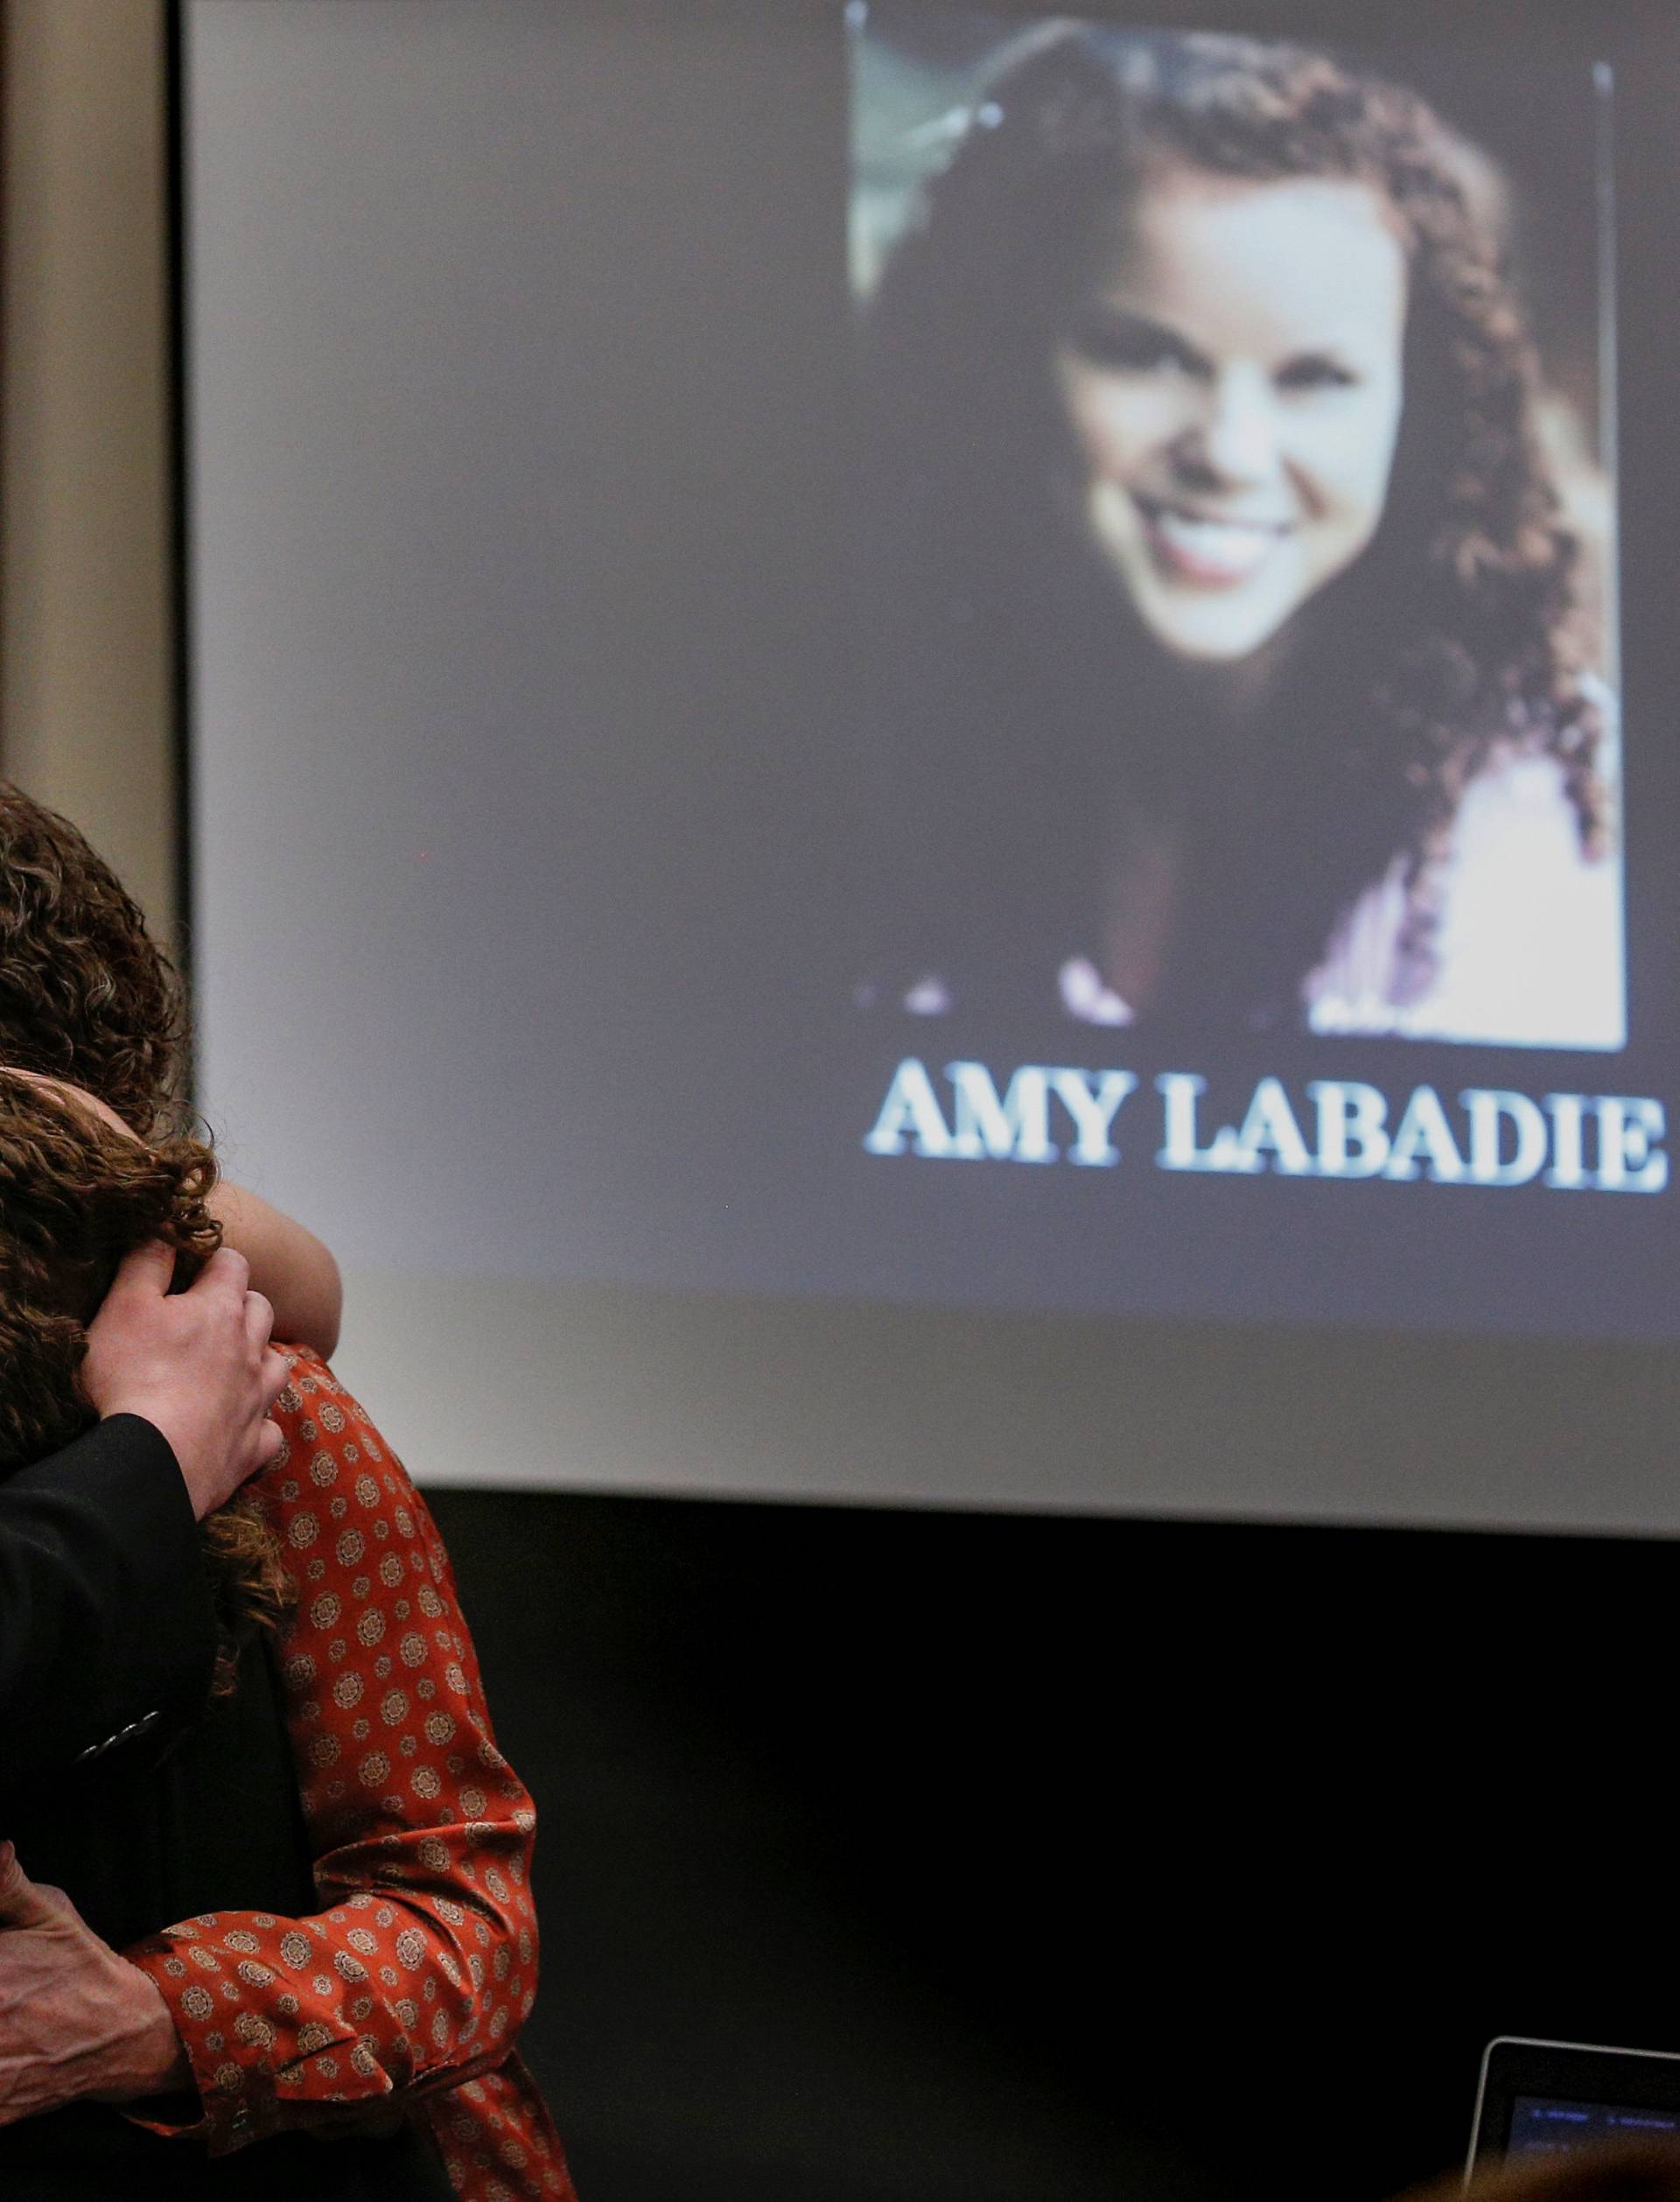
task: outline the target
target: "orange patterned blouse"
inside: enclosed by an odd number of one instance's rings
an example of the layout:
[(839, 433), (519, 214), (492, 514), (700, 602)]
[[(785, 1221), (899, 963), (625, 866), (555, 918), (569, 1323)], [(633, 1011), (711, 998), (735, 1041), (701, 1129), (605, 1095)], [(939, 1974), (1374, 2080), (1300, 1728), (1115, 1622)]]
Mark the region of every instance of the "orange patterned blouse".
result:
[(286, 1550), (298, 1598), (281, 1625), (278, 1650), (286, 1715), (322, 1909), (306, 1918), (228, 1910), (186, 1919), (126, 1950), (166, 1998), (200, 2093), (202, 2116), (194, 2124), (142, 2123), (202, 2139), (214, 2156), (288, 2128), (375, 2129), (410, 2106), (431, 2128), (461, 2202), (576, 2202), (559, 2140), (546, 2107), (512, 2045), (535, 1997), (537, 1929), (528, 1877), (536, 1820), (529, 1796), (497, 1750), (449, 1560), (423, 1501), (364, 1411), (311, 1350), (287, 1347), (291, 1376), (275, 1411), (285, 1448), (250, 1486)]

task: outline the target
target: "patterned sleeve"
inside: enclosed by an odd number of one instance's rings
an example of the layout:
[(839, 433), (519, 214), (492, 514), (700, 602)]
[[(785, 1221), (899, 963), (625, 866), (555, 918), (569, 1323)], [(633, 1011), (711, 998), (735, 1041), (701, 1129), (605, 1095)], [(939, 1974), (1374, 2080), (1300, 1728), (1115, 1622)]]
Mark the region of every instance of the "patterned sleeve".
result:
[(360, 1408), (314, 1355), (290, 1350), (292, 1375), (276, 1411), (287, 1446), (255, 1486), (286, 1552), (299, 1594), (279, 1644), (286, 1708), (322, 1909), (306, 1918), (229, 1910), (190, 1918), (124, 1952), (153, 1980), (167, 2001), (201, 2098), (202, 2119), (190, 2126), (145, 2120), (160, 2131), (195, 2133), (218, 2155), (285, 2127), (366, 2118), (398, 2091), (452, 2088), (501, 2062), (534, 1999), (537, 1940), (528, 1873), (535, 1818), (528, 1796), (496, 1749), (447, 1558), (424, 1504)]

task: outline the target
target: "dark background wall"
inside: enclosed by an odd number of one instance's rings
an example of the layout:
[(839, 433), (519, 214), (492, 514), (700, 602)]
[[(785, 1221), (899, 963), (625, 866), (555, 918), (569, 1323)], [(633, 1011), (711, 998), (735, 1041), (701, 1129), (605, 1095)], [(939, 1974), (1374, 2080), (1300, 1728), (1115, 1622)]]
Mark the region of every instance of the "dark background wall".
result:
[(1287, 2191), (1306, 2202), (1382, 2195), (1462, 2158), (1481, 2044), (1504, 2030), (1678, 2048), (1667, 1806), (1674, 1553), (1665, 1545), (438, 1491), (430, 1495), (454, 1555), (507, 1750), (537, 1792), (548, 1969), (527, 2045), (559, 2112), (585, 2202), (1079, 2202)]

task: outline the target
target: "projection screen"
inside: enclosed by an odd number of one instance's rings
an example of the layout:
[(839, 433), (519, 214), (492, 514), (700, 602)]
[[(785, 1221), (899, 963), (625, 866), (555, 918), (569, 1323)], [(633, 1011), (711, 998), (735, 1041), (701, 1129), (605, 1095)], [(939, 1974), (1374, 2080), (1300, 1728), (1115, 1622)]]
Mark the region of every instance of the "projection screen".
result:
[(1670, 1461), (1680, 1317), (1669, 1138), (1676, 1069), (1675, 512), (1672, 108), (1680, 41), (1657, 7), (1291, 7), (1011, 13), (909, 0), (720, 0), (680, 11), (620, 0), (182, 0), (178, 25), (187, 812), (200, 1100), (230, 1171), (320, 1230), (346, 1271), (344, 1370), (430, 1480), (927, 1503), (1662, 1531), (1680, 1525)]

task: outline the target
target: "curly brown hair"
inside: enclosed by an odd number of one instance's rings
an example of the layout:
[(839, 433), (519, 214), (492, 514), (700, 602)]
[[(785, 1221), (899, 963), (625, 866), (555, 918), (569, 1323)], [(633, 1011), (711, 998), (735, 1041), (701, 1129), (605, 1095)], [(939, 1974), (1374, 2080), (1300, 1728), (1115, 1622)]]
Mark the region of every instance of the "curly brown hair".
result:
[[(220, 1227), (205, 1203), (218, 1178), (212, 1147), (188, 1134), (182, 1090), (188, 1027), (181, 985), (132, 898), (73, 824), (0, 782), (0, 1478), (70, 1441), (97, 1419), (79, 1380), (91, 1322), (124, 1253), (153, 1238), (177, 1250), (176, 1285), (186, 1286), (220, 1241)], [(249, 1500), (241, 1495), (206, 1520), (201, 1533), (222, 1632), (214, 1687), (224, 1694), (234, 1686), (239, 1642), (252, 1624), (272, 1627), (293, 1595), (276, 1542)], [(69, 1095), (35, 1082), (45, 1076), (93, 1092), (134, 1130), (130, 1139)]]
[[(888, 669), (926, 663), (925, 635), (953, 638), (979, 668), (965, 690), (912, 689), (909, 710), (885, 709), (889, 751), (925, 743), (917, 722), (970, 719), (907, 782), (906, 803), (953, 813), (945, 846), (914, 852), (949, 910), (976, 901), (976, 877), (1018, 874), (1040, 907), (1069, 867), (1069, 813), (1108, 810), (1092, 758), (1111, 759), (1114, 702), (1142, 702), (1119, 771), (1155, 788), (1186, 768), (1170, 701), (1152, 693), (1139, 650), (1117, 640), (1114, 591), (1049, 492), (1076, 460), (1046, 366), (1088, 280), (1094, 227), (1173, 164), (1257, 180), (1326, 176), (1368, 185), (1390, 209), (1410, 268), (1401, 437), (1382, 522), (1353, 572), (1326, 587), (1340, 616), (1336, 645), (1292, 688), (1255, 799), (1254, 833), (1282, 838), (1264, 907), (1298, 905), (1269, 980), (1277, 1000), (1298, 988), (1338, 910), (1400, 855), (1421, 903), (1413, 948), (1421, 986), (1431, 958), (1427, 886), (1467, 786), (1503, 746), (1555, 758), (1588, 856), (1605, 852), (1612, 827), (1600, 756), (1604, 733), (1577, 628), (1577, 558), (1534, 427), (1536, 360), (1489, 220), (1467, 188), (1464, 150), (1418, 95), (1307, 47), (1222, 35), (1139, 34), (1057, 23), (1023, 35), (984, 91), (948, 166), (927, 185), (919, 217), (890, 256), (864, 323), (866, 417), (875, 462), (875, 611)], [(1002, 698), (1032, 732), (1031, 761), (1012, 765), (1008, 845), (984, 822), (975, 784), (998, 768), (975, 750), (973, 717)], [(1023, 821), (1039, 817), (1039, 847), (1022, 861)], [(1057, 818), (1046, 814), (1045, 780), (1060, 785)], [(1045, 669), (1050, 635), (1062, 662)]]
[(150, 934), (137, 904), (73, 823), (8, 783), (0, 781), (0, 1062), (81, 1085), (107, 1103), (143, 1138), (185, 1130), (188, 1020), (181, 978)]

